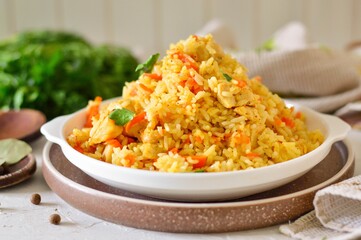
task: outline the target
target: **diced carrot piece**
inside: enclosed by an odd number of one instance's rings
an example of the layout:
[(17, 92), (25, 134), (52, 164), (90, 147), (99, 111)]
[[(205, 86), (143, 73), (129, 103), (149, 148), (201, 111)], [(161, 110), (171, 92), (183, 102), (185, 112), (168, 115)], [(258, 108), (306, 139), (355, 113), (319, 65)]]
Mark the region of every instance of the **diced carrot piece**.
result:
[(184, 80), (180, 82), (179, 81), (179, 85), (183, 87), (184, 88), (186, 84), (186, 82), (188, 81)]
[(195, 60), (188, 55), (183, 53), (177, 53), (179, 59), (185, 64), (187, 68), (191, 68), (197, 71), (197, 73), (199, 68)]
[[(190, 79), (186, 80), (183, 87), (186, 86), (187, 86), (192, 93), (197, 94), (198, 92), (203, 90), (203, 88), (197, 84), (197, 82), (192, 78), (188, 78)], [(181, 85), (183, 85), (182, 83)]]
[(238, 85), (241, 89), (242, 88), (244, 87), (248, 85), (247, 84), (244, 80), (238, 80), (238, 82), (237, 87)]
[(195, 87), (194, 87), (192, 92), (195, 94), (196, 94), (201, 91), (203, 90), (203, 88), (199, 86)]
[(133, 162), (135, 161), (135, 156), (132, 154), (127, 154), (125, 157), (125, 159)]
[(302, 118), (302, 113), (301, 112), (297, 112), (295, 116), (295, 117), (299, 119)]
[(197, 82), (192, 78), (189, 78), (187, 81), (187, 85), (191, 87), (193, 87), (198, 86)]
[(198, 163), (194, 164), (193, 163), (193, 168), (200, 168), (205, 166), (207, 161), (207, 157), (205, 156), (201, 156), (195, 155), (190, 157), (193, 158), (191, 159), (198, 160)]
[(137, 95), (137, 89), (133, 88), (135, 89), (131, 89), (133, 90), (129, 93), (131, 95), (129, 96), (133, 96)]
[(161, 75), (154, 73), (144, 73), (143, 76), (148, 77), (155, 80), (162, 80), (162, 75)]
[(125, 132), (129, 132), (131, 128), (135, 126), (135, 125), (139, 123), (143, 120), (145, 119), (146, 115), (146, 114), (147, 113), (143, 112), (137, 115), (130, 121), (125, 125)]
[(154, 92), (153, 91), (153, 90), (145, 86), (144, 84), (140, 83), (139, 82), (139, 86), (144, 90), (150, 93)]
[(192, 35), (192, 37), (196, 40), (198, 40), (200, 38), (196, 35)]
[(251, 153), (247, 153), (246, 156), (251, 159), (256, 158), (254, 157), (259, 157), (260, 155), (258, 153), (250, 152)]
[(293, 120), (289, 118), (285, 117), (282, 117), (281, 119), (284, 123), (285, 121), (286, 126), (291, 127), (289, 128), (293, 128), (295, 124)]
[(134, 164), (135, 160), (136, 160), (135, 156), (132, 154), (128, 154), (123, 158), (128, 161), (128, 164), (125, 166), (129, 167)]
[(282, 124), (282, 120), (277, 117), (276, 117), (274, 121), (277, 126), (280, 126)]
[(168, 151), (171, 152), (174, 154), (178, 153), (178, 149), (176, 148), (172, 148), (172, 149)]
[(89, 103), (86, 115), (86, 123), (85, 121), (84, 127), (88, 128), (92, 127), (92, 118), (97, 116), (98, 114), (99, 116), (99, 107), (102, 101), (102, 98), (98, 96), (96, 97), (95, 97), (94, 101), (92, 101)]
[(241, 134), (238, 135), (234, 137), (238, 144), (248, 144), (250, 143), (250, 139), (247, 135)]
[(202, 138), (199, 136), (195, 136), (194, 138), (196, 142), (201, 143), (203, 142)]
[(74, 146), (74, 149), (81, 153), (85, 153), (84, 152), (83, 148), (79, 145), (75, 145), (77, 146)]
[(120, 142), (116, 139), (110, 139), (106, 141), (106, 144), (108, 144), (112, 146), (113, 147), (117, 147), (122, 148), (122, 146)]
[(226, 139), (230, 138), (232, 134), (231, 133), (227, 133), (225, 134), (224, 135), (225, 140)]

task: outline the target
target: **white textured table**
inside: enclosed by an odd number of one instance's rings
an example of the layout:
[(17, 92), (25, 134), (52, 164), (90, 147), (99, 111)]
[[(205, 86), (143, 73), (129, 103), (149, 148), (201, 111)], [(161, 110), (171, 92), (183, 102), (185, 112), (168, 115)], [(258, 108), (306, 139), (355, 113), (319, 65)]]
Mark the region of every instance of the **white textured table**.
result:
[[(34, 176), (25, 182), (12, 187), (0, 190), (0, 239), (3, 240), (37, 239), (41, 240), (56, 239), (90, 239), (120, 239), (124, 240), (129, 239), (162, 240), (186, 240), (205, 239), (209, 240), (224, 239), (231, 240), (235, 239), (240, 240), (282, 240), (291, 239), (278, 232), (278, 226), (249, 231), (215, 234), (178, 234), (155, 232), (131, 228), (106, 222), (83, 213), (67, 204), (48, 187), (41, 173), (42, 151), (44, 145), (46, 141), (43, 137), (32, 143), (32, 144), (38, 167)], [(361, 174), (361, 132), (356, 131), (352, 131), (349, 136), (356, 154), (356, 175)], [(52, 225), (49, 221), (49, 216), (54, 213), (58, 213), (62, 216), (62, 221), (60, 225)], [(42, 201), (40, 205), (33, 205), (30, 201), (30, 196), (34, 193), (38, 193), (42, 196)]]

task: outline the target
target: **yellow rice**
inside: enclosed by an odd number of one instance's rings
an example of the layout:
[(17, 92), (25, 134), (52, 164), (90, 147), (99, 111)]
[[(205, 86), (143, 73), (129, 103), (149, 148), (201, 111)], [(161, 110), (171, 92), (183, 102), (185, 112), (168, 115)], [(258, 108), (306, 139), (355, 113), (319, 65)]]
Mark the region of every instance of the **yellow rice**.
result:
[[(93, 127), (74, 130), (68, 137), (69, 144), (88, 156), (117, 165), (139, 169), (169, 172), (196, 172), (200, 171), (211, 172), (231, 171), (257, 168), (283, 162), (300, 156), (318, 147), (324, 141), (321, 131), (308, 131), (305, 124), (305, 116), (292, 108), (288, 108), (280, 97), (270, 92), (261, 82), (259, 77), (248, 79), (245, 68), (229, 55), (224, 53), (220, 46), (216, 44), (211, 35), (201, 37), (192, 35), (187, 39), (170, 46), (166, 56), (154, 66), (152, 73), (162, 77), (161, 80), (154, 79), (150, 74), (144, 74), (136, 81), (127, 84), (124, 90), (123, 98), (101, 108), (99, 116), (92, 117)], [(137, 114), (145, 112), (145, 119), (139, 127), (137, 137), (130, 136), (124, 131), (125, 127), (116, 125), (108, 116), (113, 110), (125, 108)], [(106, 143), (110, 139), (116, 139), (122, 144), (118, 148)], [(199, 162), (201, 157), (207, 160), (203, 163)], [(95, 103), (90, 101), (89, 106)]]

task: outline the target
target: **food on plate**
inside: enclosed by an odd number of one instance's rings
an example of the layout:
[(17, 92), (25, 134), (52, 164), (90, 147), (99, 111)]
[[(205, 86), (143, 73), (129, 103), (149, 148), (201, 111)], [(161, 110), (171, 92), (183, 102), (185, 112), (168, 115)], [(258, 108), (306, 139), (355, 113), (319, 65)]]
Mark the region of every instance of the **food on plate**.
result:
[(137, 79), (139, 75), (133, 71), (139, 62), (127, 48), (107, 45), (99, 46), (94, 46), (81, 37), (73, 33), (57, 31), (29, 31), (20, 33), (8, 39), (0, 41), (0, 109), (13, 109), (28, 108), (40, 110), (45, 113), (48, 120), (57, 116), (70, 113), (86, 106), (88, 101), (99, 94), (104, 98), (112, 98), (121, 95), (125, 82)]
[(305, 123), (305, 116), (293, 107), (288, 107), (280, 97), (270, 92), (262, 83), (260, 77), (248, 78), (246, 69), (229, 55), (225, 53), (210, 35), (203, 37), (193, 35), (186, 39), (172, 45), (163, 59), (158, 60), (159, 54), (152, 55), (146, 63), (139, 65), (137, 69), (141, 74), (138, 80), (125, 85), (122, 98), (103, 105), (100, 96), (89, 102), (84, 128), (74, 130), (67, 138), (68, 143), (78, 151), (91, 157), (120, 166), (147, 170), (169, 172), (221, 172), (257, 168), (287, 161), (305, 154), (318, 147), (323, 141), (324, 137), (319, 130), (308, 130)]

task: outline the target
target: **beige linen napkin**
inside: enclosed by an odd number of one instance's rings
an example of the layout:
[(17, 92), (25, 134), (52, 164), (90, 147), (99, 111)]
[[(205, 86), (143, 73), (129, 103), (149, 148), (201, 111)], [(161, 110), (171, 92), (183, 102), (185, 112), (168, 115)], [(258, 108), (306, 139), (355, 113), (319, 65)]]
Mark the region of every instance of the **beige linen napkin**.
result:
[(250, 76), (261, 76), (265, 85), (272, 91), (287, 99), (288, 98), (295, 102), (308, 106), (322, 112), (329, 112), (337, 109), (350, 102), (361, 98), (361, 77), (356, 67), (352, 57), (345, 53), (332, 50), (327, 50), (320, 48), (305, 48), (307, 49), (273, 51), (269, 52), (237, 54), (236, 58), (248, 68)]
[(317, 48), (308, 48), (304, 49), (289, 51), (279, 51), (243, 54), (238, 54), (237, 59), (244, 64), (248, 68), (250, 76), (261, 76), (264, 84), (275, 92), (285, 96), (316, 97), (323, 97), (337, 94), (357, 88), (360, 84), (360, 77), (350, 58), (344, 54), (329, 50), (325, 50)]
[(284, 234), (296, 239), (307, 240), (340, 240), (361, 239), (361, 176), (357, 176), (342, 182), (332, 185), (317, 192), (313, 203), (314, 203), (315, 210), (303, 216), (292, 223), (280, 226), (280, 231)]

